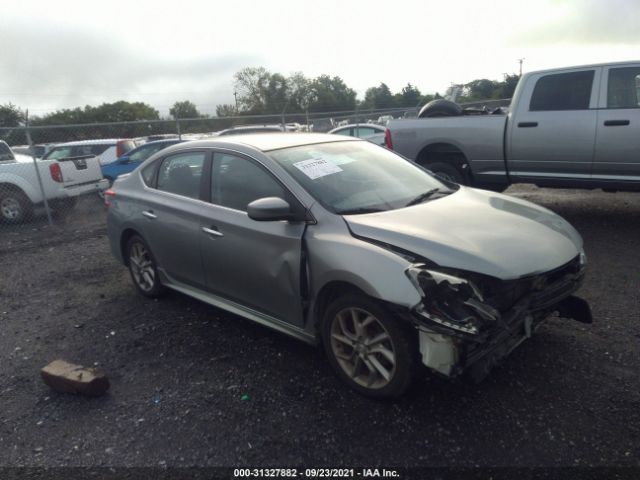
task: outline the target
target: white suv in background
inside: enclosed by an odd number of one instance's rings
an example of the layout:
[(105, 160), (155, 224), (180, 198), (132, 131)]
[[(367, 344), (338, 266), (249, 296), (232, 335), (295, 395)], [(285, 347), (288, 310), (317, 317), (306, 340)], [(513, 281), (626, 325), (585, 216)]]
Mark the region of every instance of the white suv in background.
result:
[(43, 159), (48, 160), (89, 155), (94, 155), (98, 157), (101, 165), (106, 165), (114, 162), (117, 158), (136, 147), (136, 145), (133, 139), (101, 139), (99, 140), (86, 140), (63, 143), (57, 145), (46, 154)]

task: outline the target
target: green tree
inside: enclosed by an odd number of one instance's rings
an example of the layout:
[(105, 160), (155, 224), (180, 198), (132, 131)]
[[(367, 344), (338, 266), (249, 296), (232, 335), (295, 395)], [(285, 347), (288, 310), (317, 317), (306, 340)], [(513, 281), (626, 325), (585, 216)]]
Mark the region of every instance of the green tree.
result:
[(355, 110), (356, 104), (356, 92), (347, 86), (341, 78), (336, 76), (321, 75), (310, 82), (311, 100), (309, 107), (309, 112), (324, 112), (348, 110)]
[(407, 107), (414, 107), (418, 105), (420, 101), (422, 96), (420, 90), (416, 87), (409, 83), (401, 89), (400, 98), (396, 102), (398, 106)]
[(19, 126), (23, 124), (25, 120), (24, 114), (18, 107), (11, 103), (7, 103), (9, 104), (0, 105), (0, 127), (15, 127)]
[(234, 75), (234, 87), (238, 95), (238, 102), (240, 111), (247, 114), (261, 114), (266, 113), (265, 96), (271, 75), (264, 67), (248, 67), (241, 70)]
[(190, 101), (187, 100), (175, 102), (173, 106), (170, 108), (169, 112), (172, 117), (176, 119), (185, 119), (198, 118), (202, 117), (195, 104)]
[(498, 87), (494, 93), (495, 98), (503, 99), (507, 99), (512, 97), (516, 87), (517, 83), (519, 82), (520, 76), (516, 74), (505, 74), (503, 81), (499, 83)]
[(237, 115), (235, 105), (229, 104), (221, 104), (216, 106), (216, 116), (219, 117), (232, 117)]
[(494, 81), (487, 79), (477, 79), (465, 84), (465, 97), (469, 100), (481, 100), (494, 98), (493, 96), (494, 92), (499, 86), (499, 82)]
[(304, 76), (301, 72), (295, 72), (288, 77), (287, 82), (289, 102), (287, 110), (289, 112), (307, 112), (313, 99), (314, 94), (311, 87), (311, 81)]

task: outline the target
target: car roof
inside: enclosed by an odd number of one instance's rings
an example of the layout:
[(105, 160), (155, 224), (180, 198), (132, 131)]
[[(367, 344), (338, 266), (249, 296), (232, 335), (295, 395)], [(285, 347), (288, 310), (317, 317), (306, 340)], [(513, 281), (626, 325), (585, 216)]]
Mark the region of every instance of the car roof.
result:
[(227, 147), (235, 145), (243, 145), (251, 147), (264, 152), (280, 149), (314, 144), (347, 141), (363, 141), (354, 137), (334, 135), (319, 133), (276, 132), (278, 133), (265, 133), (253, 134), (231, 135), (211, 139), (192, 141), (188, 142), (189, 147)]
[(182, 140), (176, 137), (176, 138), (167, 139), (163, 139), (151, 141), (144, 143), (136, 147), (136, 149), (143, 147), (147, 145), (153, 145), (167, 143), (178, 143), (183, 142), (186, 140)]
[(372, 128), (378, 130), (382, 133), (386, 128), (383, 126), (376, 124), (358, 123), (360, 124), (351, 124), (345, 125), (332, 129), (329, 133), (340, 130), (348, 128), (357, 128), (355, 127)]
[(120, 141), (125, 140), (132, 140), (128, 138), (115, 138), (113, 139), (101, 139), (81, 140), (62, 143), (56, 144), (56, 147), (63, 146), (89, 145), (98, 145), (102, 144), (115, 145)]

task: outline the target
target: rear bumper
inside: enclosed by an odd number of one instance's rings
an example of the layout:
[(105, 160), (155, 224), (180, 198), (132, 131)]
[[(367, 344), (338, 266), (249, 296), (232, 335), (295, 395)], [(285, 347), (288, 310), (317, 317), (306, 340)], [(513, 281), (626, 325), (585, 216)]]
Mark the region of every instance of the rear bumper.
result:
[(85, 183), (68, 186), (64, 187), (62, 196), (73, 197), (88, 193), (101, 191), (106, 190), (109, 186), (109, 181), (103, 178), (99, 180)]

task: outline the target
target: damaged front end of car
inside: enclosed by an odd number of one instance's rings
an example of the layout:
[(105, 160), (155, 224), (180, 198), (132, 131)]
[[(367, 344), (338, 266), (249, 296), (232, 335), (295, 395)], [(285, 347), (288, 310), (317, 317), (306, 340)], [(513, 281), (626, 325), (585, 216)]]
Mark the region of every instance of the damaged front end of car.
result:
[(572, 295), (580, 286), (584, 278), (586, 260), (582, 253), (566, 264), (549, 272), (506, 281), (475, 273), (438, 268), (421, 263), (414, 263), (405, 270), (406, 275), (423, 298), (410, 312), (411, 319), (419, 332), (420, 352), (423, 364), (446, 377), (456, 377), (464, 373), (476, 381), (482, 380), (499, 360), (507, 355), (534, 332), (544, 319), (556, 311), (562, 318), (572, 318), (583, 323), (591, 323), (591, 312), (587, 302)]

